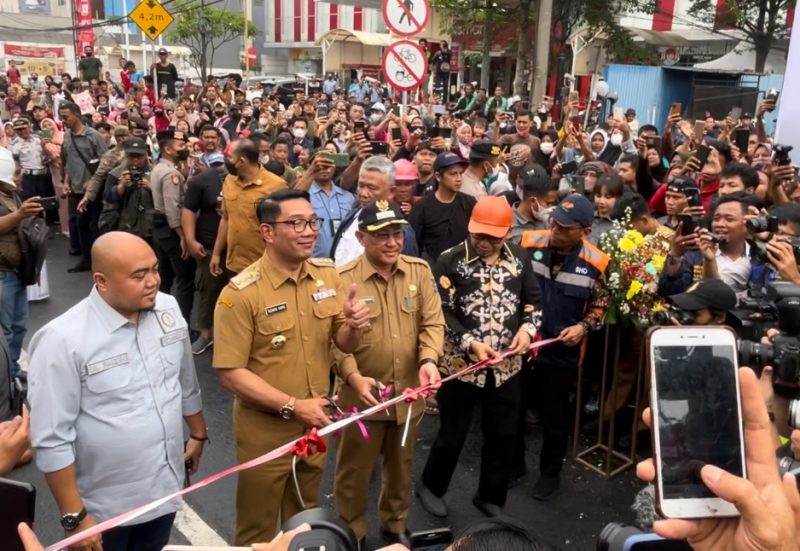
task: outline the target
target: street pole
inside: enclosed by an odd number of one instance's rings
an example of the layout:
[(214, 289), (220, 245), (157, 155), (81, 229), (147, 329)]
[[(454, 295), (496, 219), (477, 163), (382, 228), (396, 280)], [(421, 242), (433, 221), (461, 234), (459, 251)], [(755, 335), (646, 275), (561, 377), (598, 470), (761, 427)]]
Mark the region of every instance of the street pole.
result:
[(160, 101), (160, 95), (158, 85), (157, 69), (155, 61), (156, 57), (155, 45), (155, 41), (151, 40), (151, 53), (153, 61), (153, 69), (152, 73), (156, 102)]
[(488, 90), (490, 82), (491, 70), (491, 58), (492, 34), (492, 4), (491, 0), (487, 0), (484, 15), (482, 54), (482, 61), (480, 81), (480, 87)]
[(537, 26), (536, 49), (536, 62), (533, 91), (531, 101), (531, 105), (538, 105), (545, 94), (548, 68), (549, 56), (550, 36), (552, 21), (552, 14), (553, 0), (540, 0), (540, 6)]
[(244, 4), (244, 14), (245, 18), (244, 25), (244, 49), (245, 71), (245, 89), (247, 89), (250, 68), (249, 51), (248, 25), (249, 19), (249, 0), (243, 0)]

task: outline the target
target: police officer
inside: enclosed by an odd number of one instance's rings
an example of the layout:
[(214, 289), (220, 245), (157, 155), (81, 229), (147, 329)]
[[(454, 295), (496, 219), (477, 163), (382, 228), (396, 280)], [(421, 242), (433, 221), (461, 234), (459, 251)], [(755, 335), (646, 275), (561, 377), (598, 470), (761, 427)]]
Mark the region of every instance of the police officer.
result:
[(534, 363), (534, 368), (539, 377), (538, 385), (541, 389), (540, 406), (543, 428), (543, 441), (540, 457), (540, 476), (534, 487), (533, 498), (544, 501), (553, 498), (559, 489), (559, 476), (567, 448), (569, 424), (569, 395), (576, 383), (578, 364), (582, 361), (585, 338), (589, 332), (601, 327), (608, 295), (600, 280), (608, 264), (608, 256), (586, 240), (591, 232), (594, 210), (591, 202), (582, 195), (567, 195), (552, 212), (550, 230), (523, 232), (521, 245), (532, 250), (532, 265), (542, 291), (542, 322), (540, 334), (543, 339), (559, 338), (560, 342), (541, 349)]
[[(191, 473), (196, 470), (207, 436), (200, 391), (191, 355), (187, 326), (173, 297), (158, 292), (159, 282), (156, 255), (143, 239), (124, 232), (111, 232), (98, 238), (91, 251), (94, 285), (89, 296), (38, 331), (30, 342), (29, 397), (31, 405), (31, 434), (38, 468), (44, 473), (62, 516), (60, 521), (68, 537), (103, 521), (181, 489), (185, 478), (185, 461), (192, 460)], [(81, 544), (81, 549), (160, 549), (167, 543), (179, 503), (173, 500), (137, 518), (132, 524), (118, 527), (94, 537)], [(183, 422), (189, 427), (189, 437), (184, 450)]]
[(114, 129), (114, 134), (116, 145), (108, 150), (101, 156), (100, 163), (89, 184), (85, 194), (79, 203), (77, 209), (80, 212), (85, 212), (89, 202), (94, 202), (98, 197), (102, 198), (105, 185), (108, 174), (122, 163), (125, 156), (124, 145), (126, 141), (130, 136), (130, 130), (125, 126), (116, 126)]
[(153, 242), (160, 261), (159, 266), (162, 278), (162, 292), (170, 292), (174, 281), (176, 288), (174, 294), (181, 308), (181, 312), (186, 320), (190, 319), (194, 294), (195, 261), (189, 254), (181, 224), (182, 209), (181, 204), (185, 190), (186, 161), (189, 155), (186, 135), (182, 132), (174, 130), (167, 130), (158, 133), (156, 137), (159, 144), (160, 158), (151, 175), (151, 182), (155, 212), (153, 220)]
[[(392, 385), (393, 395), (400, 395), (407, 388), (440, 380), (437, 364), (443, 346), (444, 322), (440, 299), (428, 264), (423, 260), (402, 254), (405, 219), (400, 206), (393, 202), (380, 200), (365, 207), (359, 215), (357, 237), (364, 249), (364, 255), (339, 268), (345, 288), (356, 283), (361, 299), (370, 306), (370, 327), (364, 334), (361, 344), (352, 355), (337, 358), (337, 373), (345, 384), (339, 391), (339, 404), (342, 409), (376, 405), (375, 390)], [(370, 439), (365, 441), (358, 428), (352, 425), (344, 429), (338, 441), (335, 485), (336, 509), (343, 520), (349, 523), (359, 540), (367, 534), (367, 508), (372, 467), (383, 454), (382, 486), (379, 507), (381, 533), (386, 540), (410, 547), (407, 524), (412, 464), (419, 417), (423, 409), (423, 399), (410, 404), (402, 403), (365, 421)], [(409, 406), (412, 410), (405, 447), (401, 444)]]
[[(149, 242), (152, 242), (153, 214), (153, 199), (150, 181), (151, 166), (147, 154), (147, 146), (141, 138), (131, 138), (125, 141), (123, 162), (113, 169), (106, 178), (106, 191), (104, 197), (107, 203), (118, 211), (118, 220), (113, 227), (103, 227), (104, 231), (119, 230), (134, 234)], [(104, 226), (104, 219), (99, 225)]]
[[(257, 208), (261, 236), (266, 244), (262, 257), (235, 276), (221, 294), (215, 310), (215, 340), (213, 365), (218, 371), (221, 384), (235, 395), (233, 423), (238, 462), (248, 461), (305, 434), (308, 429), (329, 424), (327, 396), (330, 384), (331, 340), (344, 353), (355, 351), (370, 320), (370, 308), (356, 297), (356, 284), (347, 292), (331, 260), (311, 258), (321, 222), (315, 215), (307, 192), (287, 189), (277, 191), (260, 201)], [(239, 473), (237, 491), (236, 545), (244, 545), (272, 539), (279, 525), (303, 508), (317, 506), (325, 459), (325, 453), (315, 453), (306, 457), (296, 457), (296, 480), (300, 495), (296, 492), (291, 455)]]
[[(30, 122), (26, 118), (20, 117), (14, 121), (13, 128), (18, 138), (8, 148), (18, 157), (22, 168), (22, 188), (19, 196), (23, 200), (33, 196), (44, 197), (54, 197), (55, 193), (49, 169), (46, 165), (46, 159), (43, 146), (38, 135), (33, 134)], [(52, 209), (45, 212), (49, 224), (55, 223), (57, 216), (57, 210)]]

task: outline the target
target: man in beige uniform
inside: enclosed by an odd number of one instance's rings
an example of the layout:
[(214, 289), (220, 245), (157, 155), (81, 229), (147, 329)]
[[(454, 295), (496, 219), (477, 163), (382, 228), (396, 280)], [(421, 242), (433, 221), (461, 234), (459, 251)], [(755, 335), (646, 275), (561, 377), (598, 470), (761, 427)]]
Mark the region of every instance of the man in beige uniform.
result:
[(256, 207), (260, 199), (273, 192), (287, 187), (284, 180), (263, 168), (260, 164), (258, 147), (250, 140), (240, 140), (233, 144), (226, 156), (225, 165), (228, 171), (222, 190), (222, 216), (209, 266), (210, 273), (215, 276), (222, 276), (221, 256), (226, 249), (226, 267), (230, 272), (239, 273), (262, 256), (264, 249), (264, 243), (259, 230), (259, 221), (256, 215)]
[[(311, 259), (321, 221), (315, 217), (307, 192), (286, 189), (275, 192), (258, 204), (261, 235), (267, 246), (263, 256), (240, 272), (221, 293), (215, 312), (215, 341), (213, 366), (218, 369), (221, 384), (235, 395), (233, 425), (239, 463), (247, 461), (302, 436), (311, 428), (329, 424), (327, 395), (329, 391), (332, 341), (343, 351), (352, 352), (358, 345), (371, 313), (368, 306), (356, 298), (356, 288), (346, 291), (330, 259)], [(305, 507), (317, 507), (326, 453), (315, 453), (308, 457), (297, 457), (296, 471), (302, 502), (297, 494), (292, 476), (292, 455), (285, 456), (239, 474), (237, 493), (236, 545), (243, 545), (271, 540), (280, 524)]]
[[(340, 407), (347, 410), (376, 404), (375, 388), (393, 385), (392, 397), (401, 395), (406, 388), (439, 381), (437, 362), (443, 347), (445, 323), (438, 292), (434, 285), (432, 272), (424, 260), (400, 254), (403, 246), (405, 218), (398, 204), (381, 199), (364, 208), (359, 215), (357, 237), (364, 250), (364, 255), (339, 268), (344, 286), (357, 285), (361, 299), (370, 307), (370, 324), (363, 337), (360, 345), (352, 355), (337, 354), (337, 373), (346, 384), (339, 391)], [(358, 428), (352, 425), (344, 429), (337, 443), (337, 462), (335, 482), (336, 509), (343, 520), (349, 523), (360, 540), (367, 534), (367, 509), (371, 474), (379, 456), (383, 454), (382, 490), (379, 505), (381, 534), (387, 541), (411, 547), (407, 527), (412, 462), (419, 418), (425, 406), (421, 397), (410, 405), (402, 402), (385, 413), (376, 414), (365, 421), (370, 439), (365, 441)], [(411, 414), (405, 448), (402, 439), (409, 406)]]

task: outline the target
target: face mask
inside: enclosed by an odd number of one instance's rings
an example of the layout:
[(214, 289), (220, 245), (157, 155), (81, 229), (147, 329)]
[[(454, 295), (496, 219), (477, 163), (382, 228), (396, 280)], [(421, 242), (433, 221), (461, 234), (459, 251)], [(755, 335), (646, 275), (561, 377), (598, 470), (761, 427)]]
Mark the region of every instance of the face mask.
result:
[(214, 113), (217, 117), (220, 117), (224, 115), (224, 110), (215, 110)]
[(160, 116), (164, 114), (164, 111), (160, 110), (157, 110), (154, 112), (156, 116)]
[(500, 173), (500, 169), (499, 162), (498, 164), (492, 167), (491, 168), (487, 173), (487, 177), (495, 179)]
[(189, 158), (190, 152), (188, 149), (184, 149), (176, 152), (176, 158), (181, 161), (186, 160)]
[(296, 128), (294, 129), (293, 130), (293, 134), (295, 138), (301, 139), (305, 138), (306, 134), (306, 130), (302, 128)]
[(372, 114), (370, 117), (370, 121), (373, 125), (377, 125), (378, 124), (382, 121), (383, 117), (383, 115), (379, 114)]
[(259, 157), (259, 161), (261, 165), (266, 165), (270, 160), (269, 155), (263, 155)]
[(621, 146), (623, 140), (623, 136), (620, 134), (613, 134), (610, 138), (610, 143), (614, 146)]
[(235, 176), (238, 175), (238, 171), (236, 165), (228, 159), (225, 159), (224, 163), (228, 173)]
[(541, 209), (537, 211), (533, 211), (534, 218), (540, 221), (548, 224), (554, 207), (549, 207), (547, 208)]
[(268, 124), (269, 120), (269, 119), (265, 117), (261, 117), (260, 119), (259, 117), (259, 123), (261, 126), (265, 126)]
[(554, 147), (552, 142), (542, 142), (540, 145), (540, 151), (545, 155), (550, 155), (553, 151)]

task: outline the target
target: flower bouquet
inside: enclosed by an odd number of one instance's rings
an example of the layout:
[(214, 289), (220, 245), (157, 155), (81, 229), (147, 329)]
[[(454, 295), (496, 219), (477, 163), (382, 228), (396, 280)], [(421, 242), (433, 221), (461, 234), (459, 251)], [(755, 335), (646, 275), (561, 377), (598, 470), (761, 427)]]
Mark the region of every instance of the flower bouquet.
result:
[(600, 237), (599, 246), (610, 258), (606, 274), (606, 285), (609, 295), (609, 302), (605, 323), (630, 322), (639, 327), (644, 328), (653, 324), (655, 315), (664, 310), (664, 300), (657, 294), (658, 283), (669, 249), (669, 243), (662, 237), (656, 234), (644, 236), (638, 231), (626, 228), (626, 220), (614, 222), (612, 227)]

